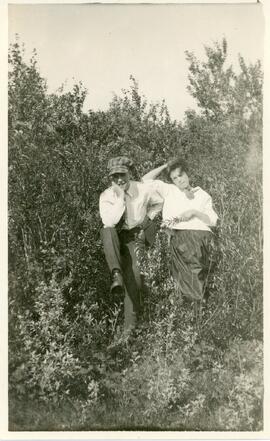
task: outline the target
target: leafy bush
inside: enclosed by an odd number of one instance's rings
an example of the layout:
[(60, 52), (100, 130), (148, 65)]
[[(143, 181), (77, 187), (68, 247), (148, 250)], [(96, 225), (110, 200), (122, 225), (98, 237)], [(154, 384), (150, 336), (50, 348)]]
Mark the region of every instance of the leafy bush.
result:
[[(261, 177), (262, 111), (262, 75), (260, 62), (248, 66), (239, 56), (240, 72), (237, 76), (231, 66), (226, 67), (227, 45), (225, 40), (206, 48), (206, 61), (200, 61), (188, 51), (190, 91), (199, 104), (200, 112), (187, 110), (183, 122), (172, 121), (165, 103), (149, 105), (146, 98), (140, 95), (137, 81), (132, 76), (130, 89), (113, 99), (107, 112), (82, 112), (86, 92), (82, 84), (74, 85), (72, 91), (48, 94), (45, 80), (39, 74), (35, 52), (28, 64), (18, 42), (10, 48), (9, 97), (9, 306), (10, 428), (16, 430), (79, 430), (140, 428), (162, 430), (262, 430), (262, 203)], [(210, 295), (206, 308), (183, 302), (178, 296), (169, 272), (169, 256), (166, 232), (159, 231), (154, 245), (140, 261), (145, 285), (144, 310), (138, 327), (128, 341), (122, 334), (123, 304), (109, 295), (109, 275), (103, 254), (99, 231), (101, 224), (98, 211), (98, 195), (107, 187), (106, 166), (108, 157), (122, 154), (130, 156), (136, 163), (133, 173), (136, 178), (173, 156), (184, 154), (190, 165), (190, 175), (194, 185), (200, 185), (212, 195), (220, 219), (214, 235), (212, 257), (215, 267), (210, 279)]]

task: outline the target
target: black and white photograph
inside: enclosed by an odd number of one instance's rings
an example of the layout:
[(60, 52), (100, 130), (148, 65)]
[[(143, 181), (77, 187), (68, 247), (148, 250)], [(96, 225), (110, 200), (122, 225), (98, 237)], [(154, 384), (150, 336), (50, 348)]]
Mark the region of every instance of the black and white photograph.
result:
[(154, 433), (214, 433), (263, 433), (265, 427), (264, 398), (263, 201), (263, 109), (265, 20), (263, 5), (257, 2), (231, 4), (61, 3), (21, 3), (8, 3), (8, 432), (101, 432), (110, 433), (115, 431)]

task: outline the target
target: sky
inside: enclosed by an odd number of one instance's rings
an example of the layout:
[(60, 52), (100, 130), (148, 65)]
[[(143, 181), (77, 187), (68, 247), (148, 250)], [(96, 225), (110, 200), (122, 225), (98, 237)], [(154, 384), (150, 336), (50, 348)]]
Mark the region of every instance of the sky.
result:
[(192, 51), (200, 59), (204, 59), (204, 45), (212, 45), (214, 41), (221, 41), (224, 36), (228, 43), (228, 63), (238, 69), (238, 53), (242, 55), (247, 62), (253, 62), (263, 58), (263, 47), (264, 25), (262, 8), (259, 4), (233, 5), (160, 5), (60, 4), (11, 4), (9, 8), (9, 42), (14, 42), (16, 32), (26, 49), (26, 57), (29, 57), (33, 49), (37, 48), (39, 72), (47, 81), (49, 92), (55, 92), (64, 82), (68, 91), (75, 82), (81, 81), (88, 91), (84, 110), (107, 110), (114, 93), (120, 95), (122, 89), (130, 88), (130, 74), (139, 82), (139, 91), (151, 102), (156, 103), (164, 98), (172, 118), (179, 120), (183, 118), (185, 110), (196, 107), (195, 101), (187, 92), (188, 76), (188, 64), (185, 57), (185, 50)]

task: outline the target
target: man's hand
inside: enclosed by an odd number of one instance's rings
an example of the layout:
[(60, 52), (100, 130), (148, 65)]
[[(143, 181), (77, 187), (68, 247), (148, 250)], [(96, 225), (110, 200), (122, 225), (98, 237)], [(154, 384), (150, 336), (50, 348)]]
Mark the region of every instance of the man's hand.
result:
[(120, 186), (113, 182), (112, 185), (114, 191), (117, 196), (118, 197), (124, 199), (124, 188), (123, 190)]

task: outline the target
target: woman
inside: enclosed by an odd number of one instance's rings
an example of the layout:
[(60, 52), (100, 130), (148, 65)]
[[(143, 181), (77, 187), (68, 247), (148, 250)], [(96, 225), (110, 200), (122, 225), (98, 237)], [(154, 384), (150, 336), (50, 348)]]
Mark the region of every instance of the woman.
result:
[[(180, 159), (176, 159), (153, 170), (146, 174), (142, 179), (144, 181), (152, 181), (153, 188), (161, 195), (164, 200), (162, 215), (163, 217), (163, 225), (170, 230), (171, 272), (180, 295), (193, 300), (203, 300), (208, 275), (210, 268), (210, 261), (209, 256), (210, 252), (211, 232), (211, 227), (215, 226), (218, 218), (212, 206), (212, 199), (209, 194), (199, 187), (191, 188), (188, 175), (187, 167), (185, 161)], [(166, 183), (160, 180), (155, 180), (164, 169), (167, 169), (168, 177), (171, 183)]]

